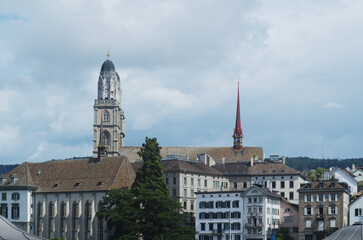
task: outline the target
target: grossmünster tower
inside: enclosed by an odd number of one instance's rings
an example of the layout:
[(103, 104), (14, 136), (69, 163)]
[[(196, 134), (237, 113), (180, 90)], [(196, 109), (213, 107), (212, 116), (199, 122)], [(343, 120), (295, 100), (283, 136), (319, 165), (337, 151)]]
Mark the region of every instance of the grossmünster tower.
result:
[(124, 144), (124, 113), (121, 107), (121, 84), (119, 75), (115, 70), (113, 62), (107, 59), (102, 65), (98, 82), (98, 95), (94, 105), (93, 145), (93, 156), (96, 157), (98, 152), (98, 147), (101, 143), (105, 145), (108, 156), (115, 156), (119, 155), (120, 149)]

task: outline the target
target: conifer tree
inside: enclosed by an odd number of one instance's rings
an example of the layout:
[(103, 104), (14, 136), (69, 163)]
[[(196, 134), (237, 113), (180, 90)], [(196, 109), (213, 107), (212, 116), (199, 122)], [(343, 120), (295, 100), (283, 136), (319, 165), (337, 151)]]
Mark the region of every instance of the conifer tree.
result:
[(167, 186), (163, 176), (160, 151), (156, 138), (146, 138), (145, 142), (138, 153), (144, 162), (143, 167), (138, 170), (135, 181), (130, 190), (113, 190), (103, 200), (104, 209), (97, 216), (109, 218), (109, 226), (116, 229), (113, 239), (130, 239), (157, 240), (162, 239), (169, 240), (186, 240), (195, 239), (195, 230), (184, 223), (186, 216), (182, 211), (181, 204), (170, 198)]

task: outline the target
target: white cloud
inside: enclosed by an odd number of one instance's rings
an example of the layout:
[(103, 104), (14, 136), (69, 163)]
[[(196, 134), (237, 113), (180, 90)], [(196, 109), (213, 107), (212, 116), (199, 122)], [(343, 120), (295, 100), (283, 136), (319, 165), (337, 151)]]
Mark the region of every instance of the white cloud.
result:
[(345, 108), (345, 106), (341, 104), (333, 102), (329, 102), (324, 105), (325, 108), (329, 108), (340, 109)]

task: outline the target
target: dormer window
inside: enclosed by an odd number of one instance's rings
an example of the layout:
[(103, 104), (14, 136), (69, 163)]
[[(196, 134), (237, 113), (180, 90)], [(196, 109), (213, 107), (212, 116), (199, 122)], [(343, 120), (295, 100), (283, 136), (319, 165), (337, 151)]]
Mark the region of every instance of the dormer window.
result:
[(75, 183), (74, 187), (79, 187), (80, 185), (80, 183)]
[(96, 186), (102, 186), (103, 184), (103, 182), (101, 181), (99, 182), (98, 182)]
[(335, 183), (332, 183), (331, 186), (331, 188), (335, 188)]
[(53, 188), (58, 188), (59, 186), (58, 182), (57, 184), (56, 182), (53, 186)]
[(322, 189), (323, 187), (323, 183), (319, 183), (319, 189)]
[(307, 184), (307, 189), (310, 189), (311, 187), (311, 185), (309, 184)]

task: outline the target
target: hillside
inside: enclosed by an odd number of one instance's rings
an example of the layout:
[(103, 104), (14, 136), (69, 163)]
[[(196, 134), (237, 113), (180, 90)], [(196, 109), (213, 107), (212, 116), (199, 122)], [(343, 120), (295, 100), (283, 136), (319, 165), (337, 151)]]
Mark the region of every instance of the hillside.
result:
[(335, 167), (344, 168), (348, 167), (351, 168), (353, 163), (354, 164), (358, 167), (363, 167), (363, 158), (345, 159), (341, 160), (335, 159), (317, 159), (306, 157), (287, 157), (286, 160), (286, 164), (291, 167), (295, 169), (300, 171), (307, 170), (315, 169), (319, 167), (325, 168), (327, 169), (331, 167)]
[(7, 173), (16, 167), (20, 165), (18, 164), (14, 164), (10, 165), (0, 165), (0, 174), (4, 174)]

